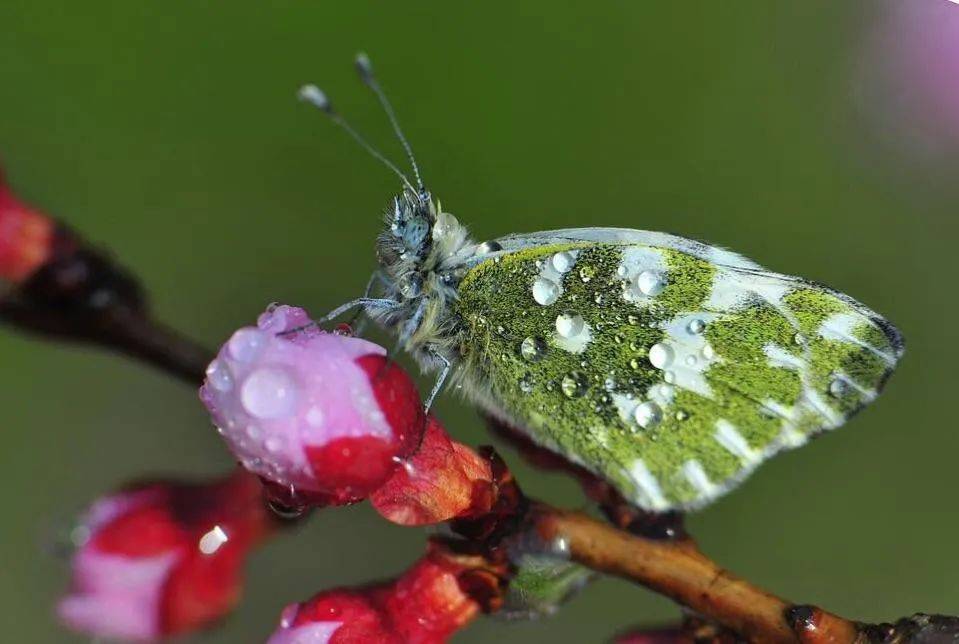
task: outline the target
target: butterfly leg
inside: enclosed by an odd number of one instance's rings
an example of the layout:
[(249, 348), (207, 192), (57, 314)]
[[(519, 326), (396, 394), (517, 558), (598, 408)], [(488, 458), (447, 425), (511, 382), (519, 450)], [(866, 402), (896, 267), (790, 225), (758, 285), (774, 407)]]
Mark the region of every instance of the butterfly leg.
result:
[[(360, 309), (350, 318), (348, 323), (354, 330), (354, 334), (361, 337), (369, 318), (360, 318), (363, 309)], [(385, 283), (383, 275), (380, 270), (376, 270), (371, 274), (363, 293), (363, 298), (369, 298), (375, 286), (379, 283)]]
[(292, 335), (307, 329), (319, 327), (321, 325), (358, 306), (367, 307), (382, 307), (387, 309), (396, 307), (398, 303), (392, 299), (363, 297), (355, 299), (340, 306), (320, 318), (311, 321), (310, 323), (281, 332), (277, 335), (283, 336)]
[(428, 413), (436, 397), (442, 389), (443, 386), (452, 369), (452, 364), (450, 360), (438, 353), (433, 352), (431, 355), (443, 363), (443, 368), (429, 395), (425, 404), (425, 412)]

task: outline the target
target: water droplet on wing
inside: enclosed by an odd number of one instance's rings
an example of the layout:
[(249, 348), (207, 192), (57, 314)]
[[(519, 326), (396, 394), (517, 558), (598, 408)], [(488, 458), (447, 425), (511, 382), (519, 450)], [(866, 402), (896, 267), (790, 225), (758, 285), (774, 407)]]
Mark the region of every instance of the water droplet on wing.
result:
[(829, 389), (830, 396), (831, 395), (838, 398), (847, 394), (849, 390), (849, 385), (845, 380), (840, 377), (836, 377), (830, 382)]
[(665, 344), (661, 343), (657, 343), (649, 349), (649, 361), (655, 368), (664, 369), (668, 367), (673, 362), (674, 354), (672, 348)]
[(662, 292), (666, 286), (665, 278), (659, 273), (655, 271), (643, 271), (636, 277), (636, 285), (640, 292), (647, 296), (655, 296)]
[(476, 255), (483, 255), (495, 252), (502, 250), (502, 245), (495, 241), (487, 241), (482, 243), (477, 246)]
[(581, 374), (574, 372), (565, 376), (561, 383), (561, 390), (567, 397), (572, 398), (580, 396), (584, 393), (585, 387)]
[(553, 281), (543, 277), (539, 277), (534, 282), (532, 288), (532, 294), (534, 299), (538, 304), (546, 306), (552, 304), (558, 299), (560, 292), (560, 286)]
[(536, 362), (542, 359), (546, 351), (546, 344), (542, 339), (533, 337), (526, 337), (521, 344), (520, 351), (522, 357), (531, 362)]
[(561, 337), (569, 339), (579, 335), (583, 331), (585, 324), (583, 319), (580, 315), (568, 313), (564, 313), (556, 317), (555, 326), (557, 332)]
[(648, 429), (658, 424), (662, 419), (662, 411), (658, 404), (652, 401), (647, 401), (638, 405), (634, 412), (634, 418), (638, 425), (644, 429)]
[(575, 261), (573, 254), (565, 251), (561, 251), (552, 256), (551, 262), (554, 269), (561, 274), (569, 272), (573, 268)]
[(524, 393), (530, 393), (533, 388), (533, 383), (531, 374), (527, 373), (520, 379), (519, 384), (520, 390)]

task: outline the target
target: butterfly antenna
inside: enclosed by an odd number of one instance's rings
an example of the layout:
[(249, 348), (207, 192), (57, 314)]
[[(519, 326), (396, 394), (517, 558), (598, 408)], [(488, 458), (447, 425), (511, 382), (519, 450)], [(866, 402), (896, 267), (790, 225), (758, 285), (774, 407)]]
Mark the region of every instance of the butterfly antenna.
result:
[[(336, 111), (325, 93), (315, 85), (309, 84), (302, 86), (298, 92), (299, 99), (314, 106), (329, 116), (334, 123), (344, 130), (364, 149), (372, 156), (377, 159), (398, 176), (405, 185), (413, 192), (414, 189), (410, 181), (399, 169), (352, 127), (346, 119)], [(417, 173), (417, 181), (422, 189), (422, 184)]]
[(374, 93), (378, 99), (390, 122), (395, 134), (405, 151), (409, 160), (421, 195), (426, 192), (413, 151), (400, 126), (394, 110), (375, 76), (370, 59), (365, 53), (361, 52), (355, 58), (355, 66), (361, 79)]

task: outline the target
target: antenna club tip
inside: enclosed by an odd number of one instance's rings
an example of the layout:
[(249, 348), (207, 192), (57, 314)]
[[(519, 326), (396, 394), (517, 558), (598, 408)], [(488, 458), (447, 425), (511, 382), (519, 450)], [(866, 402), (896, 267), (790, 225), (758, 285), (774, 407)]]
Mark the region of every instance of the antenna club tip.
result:
[(297, 93), (298, 98), (302, 101), (309, 103), (326, 112), (331, 113), (333, 108), (329, 99), (325, 93), (318, 86), (311, 84), (306, 84), (301, 87)]
[(373, 78), (374, 75), (373, 68), (370, 58), (366, 53), (361, 51), (355, 56), (354, 63), (357, 71), (361, 78), (365, 82), (370, 82)]

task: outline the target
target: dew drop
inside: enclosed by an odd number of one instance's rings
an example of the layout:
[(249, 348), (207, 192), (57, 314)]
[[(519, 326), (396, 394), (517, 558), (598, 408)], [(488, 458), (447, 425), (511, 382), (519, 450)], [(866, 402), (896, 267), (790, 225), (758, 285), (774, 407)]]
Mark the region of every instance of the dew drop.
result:
[(205, 555), (213, 555), (224, 544), (229, 540), (228, 536), (221, 526), (217, 525), (201, 536), (198, 543), (198, 547), (201, 553)]
[(602, 305), (604, 300), (604, 295), (600, 292), (595, 292), (594, 295), (593, 299), (594, 303), (598, 305)]
[(555, 303), (560, 294), (560, 286), (553, 281), (543, 277), (539, 277), (534, 282), (532, 288), (532, 294), (534, 299), (538, 304), (546, 306)]
[(672, 348), (665, 344), (661, 343), (657, 343), (649, 349), (649, 361), (656, 369), (665, 369), (672, 363), (674, 356)]
[(246, 429), (246, 433), (249, 438), (254, 441), (258, 441), (262, 435), (262, 430), (258, 426), (250, 424)]
[(306, 414), (305, 419), (308, 424), (313, 427), (319, 427), (323, 424), (325, 417), (323, 410), (317, 406), (311, 406)]
[(252, 328), (242, 328), (235, 332), (228, 342), (228, 349), (233, 358), (241, 362), (250, 362), (254, 360), (266, 344), (266, 335), (258, 329)]
[(685, 362), (687, 366), (691, 367), (695, 367), (696, 363), (697, 363), (697, 359), (695, 355), (690, 354), (685, 358)]
[(705, 327), (705, 322), (701, 319), (695, 319), (690, 321), (687, 328), (690, 334), (696, 335), (700, 334), (704, 331)]
[(347, 337), (351, 337), (354, 335), (354, 331), (351, 325), (344, 322), (336, 325), (333, 331), (335, 335)]
[(207, 368), (206, 373), (207, 379), (213, 388), (222, 392), (228, 392), (233, 388), (234, 382), (233, 377), (227, 365), (218, 360), (213, 360)]
[(796, 345), (803, 345), (806, 343), (806, 339), (804, 335), (800, 333), (796, 333), (793, 339)]
[(670, 384), (674, 384), (676, 380), (675, 372), (671, 371), (664, 371), (664, 378), (665, 382)]
[(476, 255), (485, 255), (502, 250), (502, 245), (495, 241), (487, 241), (482, 243), (477, 246)]
[(678, 410), (675, 415), (676, 420), (681, 421), (685, 421), (688, 417), (688, 413), (682, 410)]
[(278, 436), (271, 436), (264, 441), (264, 446), (268, 452), (274, 454), (278, 453), (282, 450), (284, 442), (282, 438)]
[(647, 401), (638, 405), (634, 412), (634, 419), (640, 427), (646, 429), (656, 426), (662, 419), (662, 410), (655, 402)]
[(281, 619), (280, 623), (282, 628), (287, 629), (292, 627), (295, 619), (299, 612), (299, 605), (295, 604), (290, 604), (284, 608), (281, 614)]
[(640, 320), (638, 316), (631, 314), (627, 316), (627, 322), (631, 325), (635, 325), (639, 324)]
[(561, 382), (561, 389), (564, 395), (570, 398), (580, 397), (584, 392), (585, 388), (582, 376), (575, 372), (565, 376)]
[(634, 358), (630, 360), (629, 364), (632, 369), (636, 370), (640, 369), (641, 365), (641, 361), (636, 358)]
[(616, 273), (619, 278), (625, 279), (628, 275), (628, 270), (625, 265), (620, 265), (617, 269)]
[(243, 406), (251, 415), (263, 419), (274, 419), (290, 415), (294, 410), (298, 393), (297, 386), (289, 372), (284, 369), (276, 367), (264, 367), (255, 370), (249, 375), (243, 384), (241, 392), (241, 401)]
[(703, 347), (701, 351), (703, 358), (707, 360), (713, 360), (716, 356), (715, 351), (711, 345), (708, 344)]
[(583, 283), (589, 283), (595, 275), (596, 271), (593, 267), (589, 266), (585, 266), (579, 270), (579, 275)]
[(530, 393), (533, 389), (533, 382), (531, 374), (527, 373), (520, 379), (519, 384), (520, 390), (524, 393)]
[(527, 337), (522, 341), (520, 348), (520, 352), (523, 358), (531, 362), (537, 362), (544, 357), (546, 350), (546, 344), (542, 339), (533, 337)]
[(616, 386), (616, 380), (612, 377), (607, 377), (604, 382), (604, 389), (611, 392), (615, 390)]
[(554, 269), (561, 274), (569, 272), (573, 268), (575, 261), (574, 257), (571, 252), (561, 251), (552, 256), (551, 262)]
[(662, 292), (666, 286), (666, 282), (664, 278), (660, 273), (653, 271), (643, 271), (636, 277), (636, 285), (640, 292), (647, 296), (655, 296)]
[(558, 334), (564, 338), (572, 338), (582, 333), (585, 324), (583, 318), (579, 315), (568, 313), (564, 313), (556, 317), (555, 326)]
[(849, 385), (845, 380), (839, 377), (835, 377), (831, 382), (829, 386), (829, 394), (835, 397), (840, 398), (847, 394), (849, 390)]

